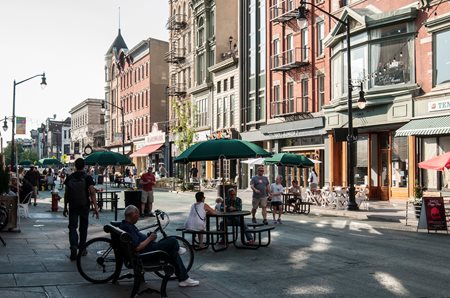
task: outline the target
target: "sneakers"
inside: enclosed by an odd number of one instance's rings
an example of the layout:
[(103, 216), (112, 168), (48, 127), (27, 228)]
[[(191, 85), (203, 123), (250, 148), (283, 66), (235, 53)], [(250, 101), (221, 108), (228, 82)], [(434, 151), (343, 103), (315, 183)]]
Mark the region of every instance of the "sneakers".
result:
[(88, 254), (86, 249), (82, 250), (80, 250), (81, 257), (82, 256), (86, 256)]
[(282, 224), (282, 222), (280, 218), (278, 220), (278, 224)]
[(71, 247), (70, 250), (70, 260), (73, 261), (77, 259), (77, 248), (75, 247)]
[(255, 240), (251, 239), (249, 240), (248, 240), (247, 244), (250, 245), (254, 245), (254, 241)]
[(179, 286), (182, 287), (192, 287), (197, 286), (199, 285), (199, 281), (194, 280), (190, 278), (187, 279), (183, 281), (179, 282)]
[(179, 247), (178, 254), (181, 255), (185, 254), (187, 250), (183, 247)]
[(273, 222), (273, 224), (277, 224), (278, 223), (275, 219)]
[(263, 222), (264, 225), (268, 225), (268, 223), (267, 219), (264, 219)]
[(255, 223), (256, 225), (257, 222), (255, 217), (252, 218), (252, 223)]
[(154, 213), (150, 212), (148, 216), (151, 217), (155, 217)]

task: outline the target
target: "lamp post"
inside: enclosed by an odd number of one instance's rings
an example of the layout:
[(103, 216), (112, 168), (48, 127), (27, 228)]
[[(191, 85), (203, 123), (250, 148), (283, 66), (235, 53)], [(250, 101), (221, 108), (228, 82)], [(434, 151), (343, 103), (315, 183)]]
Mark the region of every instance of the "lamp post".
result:
[(15, 116), (15, 104), (16, 90), (16, 86), (27, 81), (37, 77), (41, 77), (41, 86), (43, 89), (47, 85), (46, 81), (45, 72), (44, 73), (35, 75), (21, 81), (17, 82), (14, 79), (13, 86), (13, 100), (12, 121), (12, 130), (11, 151), (11, 170), (13, 170), (15, 163)]
[[(309, 11), (305, 8), (307, 4), (317, 9), (330, 17), (336, 21), (342, 24), (346, 27), (346, 36), (347, 50), (346, 54), (347, 60), (347, 73), (348, 89), (347, 94), (348, 116), (347, 154), (347, 170), (348, 192), (349, 201), (347, 208), (349, 210), (357, 210), (359, 209), (355, 199), (354, 175), (353, 150), (353, 145), (356, 140), (353, 129), (353, 125), (352, 106), (353, 108), (352, 94), (353, 88), (351, 76), (351, 58), (350, 35), (350, 20), (344, 21), (340, 19), (312, 3), (307, 1), (302, 0), (298, 9), (297, 21), (300, 28), (304, 28), (307, 23), (307, 15)], [(357, 104), (360, 109), (364, 109), (366, 102), (364, 96), (363, 85), (361, 81), (359, 97)]]
[[(122, 154), (125, 155), (125, 134), (124, 117), (124, 111), (123, 107), (118, 106), (112, 103), (107, 103), (109, 104), (114, 107), (115, 107), (121, 111), (122, 125), (121, 123), (122, 137)], [(105, 101), (102, 101), (102, 103), (101, 108), (103, 113), (105, 112), (106, 108)]]

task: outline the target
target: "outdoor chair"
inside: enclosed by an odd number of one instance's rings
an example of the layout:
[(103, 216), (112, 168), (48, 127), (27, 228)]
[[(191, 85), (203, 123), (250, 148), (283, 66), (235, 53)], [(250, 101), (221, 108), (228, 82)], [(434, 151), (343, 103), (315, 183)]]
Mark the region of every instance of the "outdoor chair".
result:
[(18, 204), (18, 212), (19, 216), (23, 216), (25, 218), (29, 218), (29, 204), (31, 201), (31, 197), (32, 199), (33, 192), (29, 192), (22, 201), (22, 202)]

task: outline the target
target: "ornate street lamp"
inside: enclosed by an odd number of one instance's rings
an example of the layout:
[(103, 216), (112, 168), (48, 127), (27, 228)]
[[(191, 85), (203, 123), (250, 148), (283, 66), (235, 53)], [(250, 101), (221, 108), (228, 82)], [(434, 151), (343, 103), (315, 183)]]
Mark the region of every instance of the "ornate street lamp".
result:
[[(350, 24), (349, 20), (345, 21), (340, 19), (312, 3), (307, 1), (302, 0), (298, 9), (298, 13), (296, 18), (299, 28), (304, 28), (307, 24), (307, 17), (309, 10), (305, 8), (307, 4), (329, 16), (336, 21), (342, 24), (346, 27), (347, 59), (347, 73), (348, 89), (347, 93), (348, 115), (348, 124), (347, 147), (347, 170), (348, 192), (349, 200), (347, 208), (349, 210), (357, 210), (359, 209), (355, 199), (354, 175), (353, 150), (353, 144), (358, 139), (354, 135), (353, 125), (352, 108), (353, 107), (352, 94), (353, 88), (351, 76), (351, 57), (350, 34)], [(359, 94), (359, 98), (357, 102), (358, 107), (361, 109), (365, 108), (366, 101), (364, 97), (363, 85), (361, 81)]]
[[(13, 86), (13, 101), (12, 122), (12, 129), (11, 150), (11, 170), (13, 170), (15, 165), (15, 116), (15, 104), (16, 90), (16, 86), (27, 81), (37, 77), (41, 77), (41, 88), (44, 89), (47, 85), (46, 81), (45, 72), (44, 73), (35, 75), (33, 76), (18, 82), (17, 83), (14, 79)], [(6, 118), (5, 120), (3, 128), (4, 130), (5, 128), (6, 122)]]
[[(114, 107), (115, 107), (121, 111), (122, 125), (121, 123), (122, 139), (122, 154), (125, 155), (125, 134), (124, 115), (124, 111), (123, 107), (118, 106), (112, 103), (107, 103)], [(106, 105), (105, 101), (102, 101), (101, 109), (104, 114), (106, 110)]]

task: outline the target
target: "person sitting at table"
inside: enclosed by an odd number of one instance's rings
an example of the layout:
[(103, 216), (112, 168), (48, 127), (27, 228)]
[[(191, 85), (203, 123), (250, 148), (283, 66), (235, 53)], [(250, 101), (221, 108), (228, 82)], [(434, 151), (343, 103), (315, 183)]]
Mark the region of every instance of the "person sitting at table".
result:
[(224, 200), (220, 197), (219, 197), (214, 201), (216, 202), (215, 206), (215, 210), (217, 211), (221, 211), (221, 209), (223, 206), (222, 207), (223, 201)]
[[(169, 256), (169, 262), (175, 267), (175, 274), (178, 278), (180, 287), (191, 287), (199, 285), (199, 281), (191, 279), (187, 273), (187, 271), (183, 262), (179, 255), (187, 252), (185, 249), (180, 247), (177, 240), (171, 236), (156, 242), (157, 234), (153, 232), (146, 235), (139, 231), (135, 225), (139, 219), (141, 213), (135, 205), (130, 205), (126, 207), (124, 212), (125, 218), (120, 225), (120, 228), (126, 232), (131, 236), (133, 246), (136, 252), (142, 253), (160, 250), (165, 251)], [(142, 260), (144, 264), (147, 262), (147, 256), (141, 255)], [(151, 261), (152, 255), (149, 261)]]
[[(276, 178), (275, 183), (272, 183), (270, 187), (270, 193), (273, 218), (273, 223), (276, 224), (282, 224), (281, 218), (283, 207), (282, 196), (284, 189), (283, 185), (281, 184), (282, 180), (282, 176), (280, 175), (279, 174)], [(278, 211), (278, 218), (276, 221), (276, 214)]]
[(128, 186), (130, 188), (134, 188), (135, 184), (135, 180), (132, 174), (131, 173), (126, 177), (124, 178), (124, 182), (125, 186)]
[[(289, 193), (294, 194), (300, 196), (301, 192), (301, 188), (298, 184), (298, 181), (294, 179), (293, 181), (292, 179), (291, 187), (288, 189)], [(291, 207), (293, 207), (295, 213), (298, 209), (298, 207), (296, 203), (297, 201), (297, 196), (293, 196), (295, 197), (290, 197), (287, 202)]]
[[(242, 211), (242, 199), (238, 197), (237, 198), (236, 191), (233, 187), (228, 190), (228, 196), (225, 200), (226, 212), (231, 212)], [(248, 226), (244, 223), (245, 236), (248, 244), (252, 245), (253, 243), (254, 245), (254, 240), (252, 235), (248, 230)], [(232, 225), (239, 226), (240, 224), (240, 218), (236, 216), (229, 221), (227, 223), (228, 226)], [(220, 229), (223, 230), (223, 222), (221, 222), (220, 225)], [(223, 210), (223, 205), (222, 208)]]
[[(197, 192), (195, 196), (196, 202), (192, 204), (189, 214), (184, 226), (187, 230), (194, 231), (205, 231), (206, 227), (206, 214), (216, 214), (215, 210), (211, 208), (208, 204), (204, 203), (205, 197), (203, 192)], [(203, 234), (198, 234), (199, 242), (199, 248), (204, 248), (203, 239)]]

